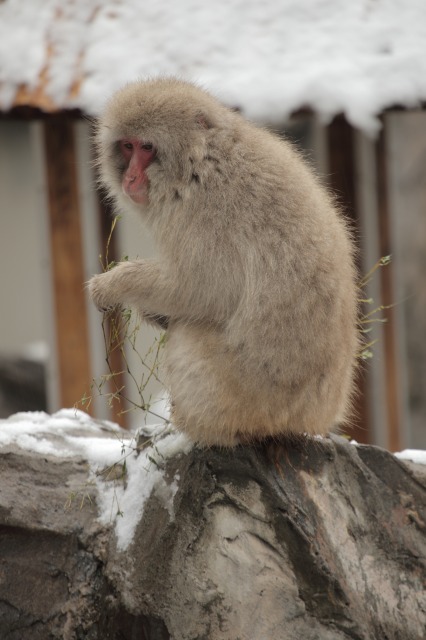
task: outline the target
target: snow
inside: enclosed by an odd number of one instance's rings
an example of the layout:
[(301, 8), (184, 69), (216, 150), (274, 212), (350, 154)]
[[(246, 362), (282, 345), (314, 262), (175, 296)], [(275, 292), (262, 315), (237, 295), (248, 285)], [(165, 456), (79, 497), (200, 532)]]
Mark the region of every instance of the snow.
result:
[(78, 107), (93, 115), (98, 114), (111, 93), (128, 81), (155, 75), (176, 75), (200, 83), (228, 104), (241, 107), (249, 118), (262, 122), (281, 123), (294, 111), (305, 106), (313, 107), (326, 123), (337, 113), (344, 112), (353, 125), (374, 135), (379, 125), (377, 116), (384, 108), (399, 105), (414, 107), (426, 100), (426, 3), (422, 0), (360, 0), (356, 2), (341, 0), (222, 0), (202, 3), (194, 0), (150, 0), (74, 0), (68, 3), (61, 0), (6, 0), (0, 4), (0, 108), (7, 109), (12, 106), (17, 89), (23, 84), (32, 89), (45, 82), (44, 89), (58, 107)]
[[(98, 492), (99, 519), (104, 525), (114, 522), (118, 550), (123, 551), (131, 544), (138, 523), (142, 516), (147, 499), (154, 493), (169, 512), (170, 518), (174, 519), (173, 500), (178, 488), (179, 476), (167, 482), (164, 473), (166, 461), (173, 456), (190, 451), (192, 444), (184, 435), (176, 432), (168, 424), (151, 425), (142, 431), (149, 441), (141, 452), (136, 449), (137, 434), (125, 431), (112, 422), (95, 420), (83, 412), (73, 409), (63, 409), (52, 415), (41, 412), (21, 412), (0, 421), (0, 449), (14, 445), (24, 450), (64, 458), (80, 457), (88, 461), (90, 468), (90, 482), (95, 482)], [(115, 479), (113, 471), (125, 463), (126, 469), (126, 484)]]
[(418, 464), (422, 464), (426, 465), (426, 451), (422, 450), (412, 449), (406, 449), (401, 452), (393, 454), (399, 459), (403, 460), (407, 460)]

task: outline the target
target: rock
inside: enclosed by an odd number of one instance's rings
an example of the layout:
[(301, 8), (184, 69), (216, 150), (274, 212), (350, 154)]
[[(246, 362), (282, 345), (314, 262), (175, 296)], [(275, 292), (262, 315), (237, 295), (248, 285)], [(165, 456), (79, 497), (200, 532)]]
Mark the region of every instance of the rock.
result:
[[(425, 477), (416, 465), (407, 465), (380, 448), (353, 445), (338, 437), (310, 440), (280, 449), (241, 447), (231, 451), (191, 448), (177, 435), (156, 436), (142, 452), (130, 448), (124, 466), (119, 452), (133, 440), (116, 428), (92, 423), (80, 414), (71, 430), (72, 419), (58, 414), (49, 418), (48, 429), (39, 416), (40, 428), (32, 451), (27, 440), (10, 437), (11, 421), (0, 422), (0, 445), (5, 434), (0, 452), (0, 639), (5, 640), (37, 639), (256, 640), (424, 640), (426, 625), (425, 557), (426, 502)], [(121, 437), (116, 465), (95, 476), (95, 459), (111, 443)], [(48, 443), (63, 455), (49, 455)], [(106, 512), (122, 514), (109, 521)]]

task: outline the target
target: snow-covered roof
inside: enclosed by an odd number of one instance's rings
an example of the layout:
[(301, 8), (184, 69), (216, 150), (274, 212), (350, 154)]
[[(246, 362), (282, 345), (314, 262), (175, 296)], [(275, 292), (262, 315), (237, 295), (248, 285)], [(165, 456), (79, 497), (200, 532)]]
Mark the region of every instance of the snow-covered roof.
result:
[(196, 81), (210, 90), (226, 103), (241, 107), (249, 118), (267, 122), (283, 121), (289, 114), (303, 107), (311, 107), (326, 121), (343, 112), (353, 125), (372, 132), (378, 127), (376, 117), (383, 109), (397, 105), (412, 107), (426, 102), (426, 0), (284, 0), (217, 0), (213, 2), (198, 0), (88, 0), (4, 0), (0, 4), (0, 109), (7, 110), (16, 105), (29, 104), (50, 111), (65, 108), (78, 108), (91, 115), (97, 114), (110, 94), (128, 81), (158, 74), (174, 75)]

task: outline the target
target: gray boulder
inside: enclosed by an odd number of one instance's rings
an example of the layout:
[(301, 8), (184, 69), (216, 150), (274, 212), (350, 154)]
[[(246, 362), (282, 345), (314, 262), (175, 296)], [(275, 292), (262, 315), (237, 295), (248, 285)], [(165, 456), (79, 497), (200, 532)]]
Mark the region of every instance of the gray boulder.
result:
[(20, 414), (0, 423), (0, 639), (4, 640), (107, 640), (348, 640), (420, 640), (426, 638), (426, 514), (425, 467), (403, 462), (378, 447), (356, 446), (339, 437), (307, 440), (282, 446), (242, 447), (229, 451), (191, 447), (187, 440), (163, 427), (162, 435), (148, 434), (137, 442), (113, 425), (92, 421), (82, 413), (62, 412), (49, 417), (44, 414)]

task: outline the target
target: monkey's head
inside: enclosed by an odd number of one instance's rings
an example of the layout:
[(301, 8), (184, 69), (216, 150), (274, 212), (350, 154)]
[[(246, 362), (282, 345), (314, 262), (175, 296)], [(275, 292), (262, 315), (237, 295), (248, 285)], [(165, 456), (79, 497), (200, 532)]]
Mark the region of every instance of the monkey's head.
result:
[(207, 134), (220, 125), (222, 131), (232, 119), (234, 114), (196, 86), (174, 79), (163, 78), (129, 84), (113, 96), (99, 122), (96, 138), (101, 180), (115, 199), (121, 200), (123, 194), (137, 206), (150, 204), (150, 189), (153, 183), (181, 184), (194, 178), (193, 166), (204, 155)]

